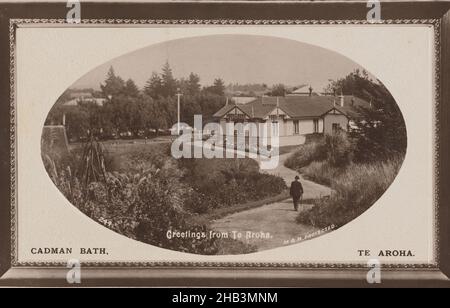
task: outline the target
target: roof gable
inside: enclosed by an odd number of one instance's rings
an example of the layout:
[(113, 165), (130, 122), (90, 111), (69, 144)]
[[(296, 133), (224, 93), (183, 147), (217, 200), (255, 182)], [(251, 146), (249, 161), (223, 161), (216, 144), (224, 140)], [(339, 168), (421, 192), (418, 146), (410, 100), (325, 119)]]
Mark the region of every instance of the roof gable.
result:
[(231, 105), (226, 105), (224, 106), (218, 111), (212, 116), (214, 117), (222, 117), (224, 116), (234, 108), (234, 105), (229, 104)]
[(248, 111), (244, 110), (243, 110), (242, 106), (236, 105), (227, 105), (223, 107), (217, 112), (212, 116), (217, 117), (223, 117), (231, 113), (234, 114), (244, 114), (248, 116), (249, 117), (251, 117), (251, 115), (246, 112)]
[(344, 116), (348, 117), (347, 114), (340, 110), (336, 107), (333, 107), (322, 115), (320, 116), (324, 116), (329, 114), (338, 115), (344, 115)]
[(287, 115), (287, 114), (283, 109), (279, 107), (275, 107), (268, 115)]

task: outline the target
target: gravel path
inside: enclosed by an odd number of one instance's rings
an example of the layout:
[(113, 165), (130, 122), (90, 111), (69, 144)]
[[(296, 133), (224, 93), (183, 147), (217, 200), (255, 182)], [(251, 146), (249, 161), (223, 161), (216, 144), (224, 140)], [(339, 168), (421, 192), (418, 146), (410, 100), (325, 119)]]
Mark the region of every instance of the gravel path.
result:
[[(295, 220), (298, 214), (294, 210), (291, 198), (280, 202), (265, 205), (258, 208), (248, 210), (232, 214), (220, 219), (213, 221), (211, 225), (214, 230), (229, 233), (236, 232), (242, 234), (241, 241), (257, 246), (259, 250), (264, 250), (279, 247), (283, 245), (288, 241), (300, 238), (318, 231), (318, 229), (308, 225), (297, 224)], [(331, 194), (331, 188), (303, 179), (300, 174), (302, 184), (304, 189), (304, 200), (323, 197)], [(278, 167), (272, 170), (263, 171), (283, 178), (289, 187), (295, 176), (298, 175), (295, 171), (284, 166), (284, 162), (290, 154), (288, 153), (280, 156)], [(309, 208), (313, 205), (302, 202), (299, 208), (299, 212)]]

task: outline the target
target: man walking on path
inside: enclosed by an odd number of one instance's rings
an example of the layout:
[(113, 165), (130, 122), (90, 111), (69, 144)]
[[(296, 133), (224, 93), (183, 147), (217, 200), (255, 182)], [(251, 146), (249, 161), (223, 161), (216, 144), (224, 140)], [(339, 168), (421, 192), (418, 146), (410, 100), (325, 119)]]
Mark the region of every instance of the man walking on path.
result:
[(299, 176), (295, 176), (295, 182), (294, 180), (291, 184), (290, 191), (290, 195), (291, 195), (293, 199), (294, 207), (295, 211), (298, 211), (298, 207), (299, 201), (301, 198), (303, 194), (303, 187), (299, 180), (300, 179)]

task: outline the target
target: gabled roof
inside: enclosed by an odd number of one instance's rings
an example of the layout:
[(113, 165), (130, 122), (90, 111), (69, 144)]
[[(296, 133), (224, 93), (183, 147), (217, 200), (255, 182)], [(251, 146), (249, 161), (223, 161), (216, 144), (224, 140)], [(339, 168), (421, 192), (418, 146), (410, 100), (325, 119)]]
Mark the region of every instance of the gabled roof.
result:
[[(284, 106), (285, 112), (294, 118), (301, 118), (318, 117), (322, 115), (327, 112), (334, 107), (333, 101), (335, 98), (333, 97), (307, 96), (301, 97), (287, 97), (280, 105)], [(336, 98), (336, 104), (338, 103)]]
[(253, 118), (257, 118), (261, 119), (265, 117), (270, 113), (276, 108), (276, 104), (274, 105), (269, 105), (261, 104), (261, 101), (257, 101), (259, 100), (257, 99), (252, 102), (245, 104), (247, 105), (241, 106), (241, 107), (245, 113), (249, 115)]
[(334, 107), (332, 108), (320, 116), (324, 116), (328, 114), (339, 114), (343, 115), (347, 117), (349, 117), (348, 115), (341, 110), (340, 110), (336, 107)]
[(233, 109), (234, 109), (235, 105), (231, 104), (229, 104), (224, 106), (213, 115), (213, 117), (217, 117), (219, 118), (224, 116)]
[(300, 86), (299, 87), (291, 92), (291, 93), (296, 94), (310, 93), (309, 92), (309, 86), (305, 84)]
[(217, 117), (219, 118), (224, 116), (235, 108), (239, 109), (240, 110), (248, 116), (251, 117), (251, 114), (247, 114), (247, 112), (242, 107), (246, 105), (242, 105), (228, 104), (223, 107), (213, 115), (213, 117)]
[[(290, 117), (295, 119), (308, 118), (315, 118), (320, 117), (334, 108), (341, 112), (349, 117), (356, 117), (358, 114), (357, 107), (369, 107), (370, 104), (359, 98), (352, 96), (344, 96), (344, 107), (340, 107), (341, 98), (338, 96), (287, 96), (285, 97), (263, 97), (255, 98), (255, 100), (244, 105), (238, 105), (237, 108), (252, 118), (257, 118), (262, 119), (269, 115), (277, 106), (282, 110)], [(223, 117), (236, 106), (234, 105), (226, 105), (213, 116), (218, 117)]]

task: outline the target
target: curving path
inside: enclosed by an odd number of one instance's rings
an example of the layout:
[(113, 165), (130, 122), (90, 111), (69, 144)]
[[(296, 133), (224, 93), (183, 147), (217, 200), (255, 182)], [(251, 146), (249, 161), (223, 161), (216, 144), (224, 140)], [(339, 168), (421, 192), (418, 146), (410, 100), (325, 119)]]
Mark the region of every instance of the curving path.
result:
[[(292, 201), (289, 199), (283, 201), (265, 205), (258, 208), (248, 210), (232, 214), (212, 222), (211, 226), (214, 230), (224, 232), (231, 232), (236, 231), (242, 234), (241, 241), (257, 246), (258, 250), (263, 250), (282, 246), (288, 241), (316, 232), (318, 229), (309, 225), (298, 224), (295, 220), (299, 212), (294, 212)], [(300, 175), (304, 191), (303, 199), (308, 200), (330, 195), (332, 191), (330, 188), (307, 180)], [(272, 170), (263, 171), (283, 178), (289, 187), (295, 176), (298, 175), (295, 171), (284, 166), (284, 162), (291, 153), (280, 155), (278, 167)], [(310, 208), (312, 205), (302, 201), (299, 208), (300, 211)]]

